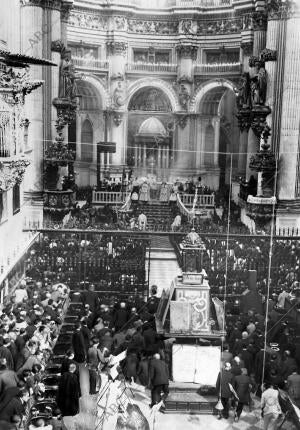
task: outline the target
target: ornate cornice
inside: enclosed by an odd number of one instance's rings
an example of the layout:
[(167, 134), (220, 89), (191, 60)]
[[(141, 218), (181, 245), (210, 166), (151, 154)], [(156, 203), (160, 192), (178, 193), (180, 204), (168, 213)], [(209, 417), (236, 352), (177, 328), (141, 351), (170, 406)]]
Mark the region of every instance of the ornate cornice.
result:
[(268, 137), (270, 133), (270, 129), (266, 122), (266, 117), (271, 113), (271, 109), (267, 106), (257, 106), (252, 109), (252, 114), (251, 127), (255, 135), (259, 138), (261, 138), (262, 134), (263, 134), (266, 139)]
[(24, 0), (21, 2), (21, 6), (34, 6), (44, 8), (54, 9), (57, 10), (61, 10), (62, 4), (62, 0)]
[(241, 132), (245, 131), (249, 131), (251, 124), (252, 117), (251, 110), (249, 109), (240, 109), (237, 114), (236, 116), (238, 120), (238, 125), (240, 129)]
[(6, 191), (12, 188), (17, 184), (20, 184), (23, 180), (25, 174), (26, 168), (30, 164), (29, 160), (23, 159), (8, 159), (0, 162), (0, 191)]
[(114, 41), (109, 41), (106, 43), (107, 49), (107, 51), (109, 55), (121, 55), (125, 56), (127, 52), (128, 45), (126, 42)]
[(254, 11), (256, 12), (252, 12), (251, 16), (253, 25), (253, 30), (257, 30), (266, 31), (267, 27), (267, 15), (265, 11)]
[(176, 46), (176, 50), (180, 58), (189, 58), (193, 60), (195, 60), (197, 57), (198, 46), (193, 44), (179, 44)]

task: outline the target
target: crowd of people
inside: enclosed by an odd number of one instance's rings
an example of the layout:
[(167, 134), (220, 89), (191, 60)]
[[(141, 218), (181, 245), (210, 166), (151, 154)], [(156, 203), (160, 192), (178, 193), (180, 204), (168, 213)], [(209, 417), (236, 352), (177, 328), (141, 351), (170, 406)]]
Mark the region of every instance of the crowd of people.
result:
[[(41, 277), (39, 281), (27, 277), (21, 281), (13, 293), (1, 308), (0, 326), (0, 430), (27, 428), (32, 408), (35, 402), (43, 400), (46, 395), (45, 370), (58, 336), (60, 327), (64, 316), (66, 301), (69, 295), (69, 288), (63, 284), (54, 284), (50, 282), (45, 282)], [(59, 410), (50, 408), (48, 415), (51, 426), (46, 430), (55, 430), (61, 428), (56, 424), (62, 416)], [(44, 423), (43, 419), (37, 421), (37, 425), (29, 425), (29, 430), (38, 427), (42, 427)]]

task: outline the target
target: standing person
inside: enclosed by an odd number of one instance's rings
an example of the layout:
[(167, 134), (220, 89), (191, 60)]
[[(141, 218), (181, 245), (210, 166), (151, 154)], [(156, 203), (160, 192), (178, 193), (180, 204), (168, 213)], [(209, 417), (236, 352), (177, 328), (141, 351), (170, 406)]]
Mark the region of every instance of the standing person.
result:
[(294, 372), (288, 376), (287, 381), (287, 385), (288, 393), (293, 400), (295, 401), (299, 401), (300, 397), (300, 376), (295, 367)]
[[(233, 387), (234, 386), (235, 378), (233, 374), (231, 372), (231, 364), (227, 362), (225, 362), (224, 367), (219, 374), (218, 377), (216, 384), (216, 389), (220, 396), (222, 404), (224, 409), (223, 408), (222, 414), (225, 419), (229, 419), (229, 401), (232, 395), (232, 392), (229, 385), (230, 383)], [(219, 416), (219, 420), (223, 417)]]
[(168, 395), (169, 391), (169, 373), (167, 364), (160, 359), (160, 354), (154, 354), (153, 358), (150, 363), (149, 370), (149, 377), (151, 388), (151, 403), (150, 408), (157, 404), (161, 401), (161, 392), (165, 393), (164, 394), (163, 399), (164, 401)]
[(61, 411), (63, 416), (72, 416), (76, 415), (79, 411), (79, 403), (80, 391), (78, 379), (75, 373), (76, 369), (76, 365), (72, 362), (69, 367), (69, 371), (63, 374), (61, 377), (58, 390), (57, 399), (57, 404)]
[(85, 359), (86, 359), (85, 344), (83, 335), (81, 329), (81, 324), (77, 322), (76, 327), (76, 328), (72, 336), (72, 345), (74, 352), (74, 361), (78, 363), (84, 363)]
[(234, 387), (238, 397), (238, 403), (235, 414), (234, 421), (238, 422), (244, 406), (246, 404), (250, 404), (251, 399), (250, 396), (251, 385), (251, 381), (246, 368), (242, 368), (241, 371), (241, 375), (239, 375), (235, 376), (235, 382)]
[(281, 412), (281, 408), (279, 402), (279, 395), (278, 390), (274, 389), (274, 385), (265, 383), (265, 391), (263, 391), (261, 398), (261, 404), (262, 414), (264, 422), (264, 430), (276, 430), (276, 423)]
[(93, 338), (92, 341), (92, 346), (88, 349), (87, 356), (87, 360), (89, 371), (90, 390), (90, 394), (96, 394), (97, 392), (98, 373), (98, 369), (100, 361), (100, 351), (98, 350), (98, 346), (99, 342), (97, 338)]

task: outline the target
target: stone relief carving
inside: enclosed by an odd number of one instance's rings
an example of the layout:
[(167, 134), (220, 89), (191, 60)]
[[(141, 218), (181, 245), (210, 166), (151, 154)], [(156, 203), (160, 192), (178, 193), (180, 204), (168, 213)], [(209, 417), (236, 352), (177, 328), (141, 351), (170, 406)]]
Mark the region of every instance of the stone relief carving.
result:
[(241, 83), (239, 89), (238, 87), (237, 102), (237, 107), (240, 109), (250, 108), (251, 104), (251, 93), (250, 76), (248, 72), (244, 72), (241, 78)]
[(65, 51), (61, 61), (59, 73), (59, 91), (58, 98), (66, 98), (72, 100), (76, 97), (76, 90), (75, 73), (75, 69), (71, 59), (71, 51)]
[(125, 56), (127, 51), (127, 48), (128, 46), (126, 42), (118, 41), (108, 41), (106, 44), (107, 48), (107, 52), (110, 54), (116, 54)]
[(143, 20), (129, 19), (128, 22), (128, 31), (135, 33), (148, 33), (152, 34), (156, 33), (161, 34), (178, 34), (178, 22), (174, 21), (147, 21)]
[(127, 25), (127, 19), (125, 17), (121, 16), (115, 16), (114, 19), (114, 28), (115, 30), (119, 30), (126, 31), (128, 26)]
[(123, 86), (122, 81), (118, 81), (117, 86), (114, 91), (113, 94), (113, 104), (115, 108), (119, 108), (125, 104), (125, 92)]
[(190, 95), (188, 91), (186, 86), (182, 84), (181, 84), (179, 89), (179, 93), (178, 95), (180, 104), (183, 109), (186, 110), (188, 109), (189, 99), (190, 101)]
[(70, 15), (68, 21), (69, 25), (83, 28), (87, 28), (101, 30), (107, 30), (108, 28), (108, 22), (107, 17), (99, 16), (101, 15), (91, 14), (87, 12), (83, 12), (74, 10), (69, 13), (71, 14)]
[(272, 61), (276, 61), (277, 59), (277, 52), (278, 51), (265, 48), (260, 54), (260, 56), (261, 60), (265, 62)]
[(267, 88), (267, 74), (265, 68), (264, 63), (258, 61), (258, 62), (255, 63), (256, 70), (255, 74), (251, 79), (251, 98), (252, 106), (259, 105), (264, 105), (266, 100)]
[(154, 88), (147, 89), (143, 89), (138, 92), (132, 99), (129, 106), (128, 110), (152, 111), (156, 111), (160, 112), (165, 111), (170, 111), (172, 110), (169, 102), (166, 97), (160, 89)]

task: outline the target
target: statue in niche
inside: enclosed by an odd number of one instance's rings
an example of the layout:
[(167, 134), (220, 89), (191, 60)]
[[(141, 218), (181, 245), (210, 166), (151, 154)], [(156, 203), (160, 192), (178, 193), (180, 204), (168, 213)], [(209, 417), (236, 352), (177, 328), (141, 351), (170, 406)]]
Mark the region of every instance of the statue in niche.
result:
[(186, 87), (182, 84), (180, 85), (179, 100), (180, 104), (186, 111), (188, 107), (188, 103), (190, 99), (190, 96)]
[(120, 81), (119, 80), (117, 86), (115, 89), (113, 95), (113, 103), (116, 108), (123, 106), (125, 102), (124, 94), (124, 90), (122, 86), (122, 82)]
[(250, 76), (248, 72), (244, 72), (241, 78), (241, 85), (238, 89), (237, 100), (237, 106), (239, 109), (244, 108), (249, 108), (251, 104), (251, 91), (250, 80)]
[(251, 80), (251, 97), (252, 105), (264, 105), (266, 100), (267, 90), (267, 74), (264, 65), (265, 64), (258, 61), (258, 62), (255, 63), (256, 70), (256, 74), (254, 76)]
[(75, 69), (71, 59), (71, 51), (65, 51), (62, 58), (59, 71), (59, 98), (67, 98), (73, 100), (76, 96)]

